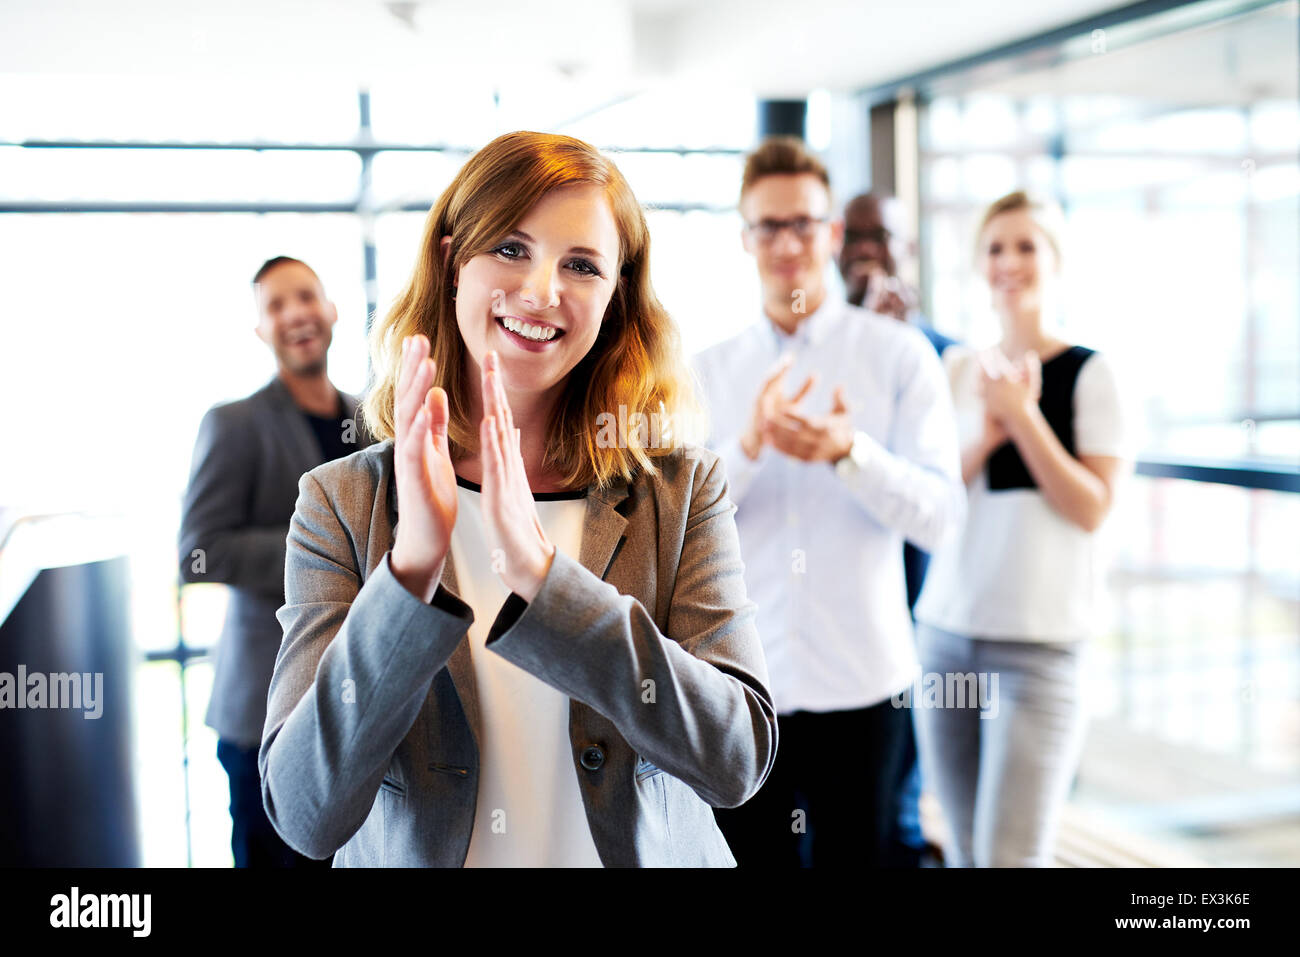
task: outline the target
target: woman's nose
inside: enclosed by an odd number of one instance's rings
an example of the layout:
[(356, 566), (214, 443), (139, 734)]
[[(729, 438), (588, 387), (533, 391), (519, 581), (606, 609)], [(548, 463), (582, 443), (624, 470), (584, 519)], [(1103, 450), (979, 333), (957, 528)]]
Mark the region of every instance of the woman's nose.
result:
[(554, 264), (536, 259), (533, 267), (528, 273), (519, 294), (522, 300), (534, 309), (555, 308), (559, 303), (557, 283), (557, 271)]

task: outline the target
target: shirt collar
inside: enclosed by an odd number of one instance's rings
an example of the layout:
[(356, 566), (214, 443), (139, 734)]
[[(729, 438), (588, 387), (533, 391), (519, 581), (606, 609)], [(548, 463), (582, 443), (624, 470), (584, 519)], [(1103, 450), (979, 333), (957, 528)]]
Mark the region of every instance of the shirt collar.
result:
[(832, 291), (828, 290), (825, 298), (818, 309), (800, 321), (793, 334), (785, 334), (764, 312), (763, 319), (776, 343), (778, 353), (791, 346), (816, 346), (822, 341), (840, 313), (843, 304), (834, 298)]

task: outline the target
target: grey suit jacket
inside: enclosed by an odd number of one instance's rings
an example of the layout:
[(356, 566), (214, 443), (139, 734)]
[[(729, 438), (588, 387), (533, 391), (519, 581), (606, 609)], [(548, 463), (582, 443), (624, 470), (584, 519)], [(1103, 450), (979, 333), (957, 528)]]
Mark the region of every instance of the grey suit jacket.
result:
[[(214, 682), (205, 721), (223, 738), (248, 747), (257, 747), (265, 720), (266, 695), (282, 635), (275, 613), (283, 602), (285, 542), (301, 476), (321, 463), (321, 450), (312, 429), (279, 376), (247, 398), (215, 406), (204, 415), (195, 445), (188, 487), (184, 497), (178, 545), (180, 574), (183, 582), (222, 582), (231, 587), (227, 613), (217, 649)], [(340, 392), (348, 419), (356, 420), (357, 398)], [(355, 435), (359, 448), (372, 443), (366, 432), (358, 424)]]
[[(557, 551), (541, 589), (531, 603), (512, 593), (491, 626), (487, 647), (570, 697), (570, 754), (596, 849), (605, 866), (735, 865), (710, 808), (737, 806), (755, 794), (773, 766), (777, 742), (776, 719), (753, 604), (746, 595), (737, 533), (723, 466), (713, 452), (692, 445), (657, 460), (661, 473), (589, 491), (579, 560)], [(456, 595), (455, 569), (449, 555), (436, 596), (426, 605), (395, 580), (388, 560), (398, 516), (391, 440), (315, 469), (303, 477), (289, 536), (285, 576), (284, 637), (271, 685), (259, 762), (265, 810), (287, 844), (313, 859), (334, 855), (335, 866), (463, 866), (475, 817), (479, 771), (478, 706), (467, 632), (474, 613)]]

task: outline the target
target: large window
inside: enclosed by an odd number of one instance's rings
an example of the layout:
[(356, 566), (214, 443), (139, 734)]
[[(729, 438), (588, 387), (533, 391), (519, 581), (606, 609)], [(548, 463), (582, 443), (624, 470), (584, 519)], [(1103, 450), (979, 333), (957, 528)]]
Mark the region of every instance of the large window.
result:
[[(1129, 482), (1109, 526), (1114, 563), (1109, 624), (1093, 655), (1093, 725), (1075, 803), (1212, 863), (1284, 863), (1300, 832), (1300, 566), (1295, 545), (1300, 529), (1300, 495), (1250, 487), (1252, 469), (1295, 471), (1300, 460), (1300, 103), (1296, 2), (1202, 3), (1072, 38), (1058, 47), (939, 76), (920, 93), (919, 155), (925, 311), (939, 329), (979, 346), (1000, 336), (986, 287), (973, 268), (974, 229), (987, 202), (1022, 187), (1058, 201), (1066, 215), (1063, 277), (1056, 313), (1062, 337), (1106, 351), (1120, 367), (1142, 438), (1140, 476)], [(1233, 486), (1165, 477), (1194, 462), (1217, 467)]]
[[(1296, 4), (1287, 1), (1149, 38), (1135, 27), (1097, 32), (1086, 52), (1050, 69), (1025, 70), (982, 82), (979, 73), (937, 82), (922, 111), (921, 182), (928, 311), (938, 328), (978, 343), (992, 342), (998, 334), (985, 287), (973, 269), (973, 232), (985, 203), (1015, 188), (1028, 188), (1057, 200), (1068, 219), (1059, 317), (1067, 338), (1104, 348), (1122, 362), (1141, 398), (1148, 452), (1205, 456), (1257, 456), (1294, 463), (1300, 451), (1300, 256)], [(1189, 15), (1185, 10), (1167, 26), (1172, 28)]]

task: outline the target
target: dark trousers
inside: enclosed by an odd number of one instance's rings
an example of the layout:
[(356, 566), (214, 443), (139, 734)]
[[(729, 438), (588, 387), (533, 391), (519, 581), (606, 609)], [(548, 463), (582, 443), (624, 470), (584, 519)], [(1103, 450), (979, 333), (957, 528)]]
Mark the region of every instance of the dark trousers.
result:
[(316, 860), (300, 855), (286, 844), (275, 831), (265, 812), (262, 797), (257, 759), (258, 747), (246, 748), (225, 740), (218, 741), (217, 755), (229, 778), (231, 800), (230, 809), (232, 820), (232, 847), (236, 868), (332, 867), (332, 859)]
[[(928, 849), (920, 824), (919, 802), (922, 786), (914, 727), (909, 727), (906, 738), (903, 758), (895, 791), (895, 826), (890, 849), (889, 866), (901, 868), (919, 868)], [(913, 612), (925, 579), (930, 555), (905, 541), (903, 558), (909, 613)]]
[(715, 817), (740, 867), (887, 866), (897, 810), (896, 793), (906, 739), (911, 733), (911, 712), (888, 701), (860, 710), (817, 713), (800, 711), (778, 716), (778, 752), (771, 774), (756, 796), (737, 809), (715, 809)]
[[(919, 808), (919, 799), (921, 791), (921, 778), (914, 727), (909, 726), (905, 736), (902, 758), (899, 764), (899, 778), (894, 791), (895, 805), (892, 815), (893, 827), (886, 866), (897, 868), (918, 868), (922, 866), (927, 852), (927, 844), (921, 828)], [(916, 688), (912, 699), (916, 701)]]

